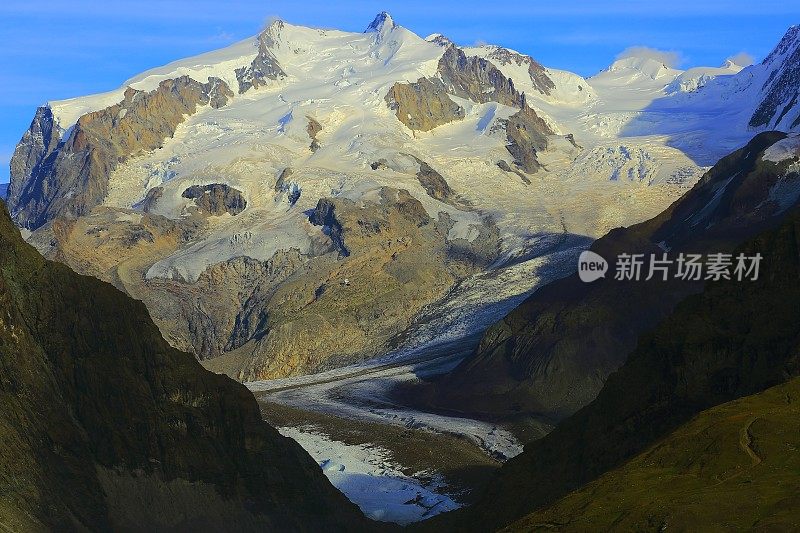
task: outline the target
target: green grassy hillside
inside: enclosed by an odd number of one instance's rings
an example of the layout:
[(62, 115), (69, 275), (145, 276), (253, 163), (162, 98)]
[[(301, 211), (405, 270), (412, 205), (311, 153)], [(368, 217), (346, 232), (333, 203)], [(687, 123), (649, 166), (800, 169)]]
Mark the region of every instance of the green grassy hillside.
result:
[(692, 420), (626, 464), (604, 475), (546, 509), (529, 515), (508, 527), (505, 531), (731, 531), (800, 531), (800, 377), (774, 387), (762, 393), (750, 396), (703, 411)]

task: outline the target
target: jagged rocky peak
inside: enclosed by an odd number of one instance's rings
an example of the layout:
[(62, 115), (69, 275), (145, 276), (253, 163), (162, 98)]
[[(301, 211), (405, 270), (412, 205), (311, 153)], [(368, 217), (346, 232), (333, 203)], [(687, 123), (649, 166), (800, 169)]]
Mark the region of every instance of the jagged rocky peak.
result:
[(766, 65), (771, 64), (786, 59), (800, 48), (800, 25), (792, 25), (787, 31), (771, 53), (766, 57), (762, 63)]
[(792, 26), (774, 49), (761, 64), (761, 68), (766, 70), (763, 74), (765, 80), (761, 88), (762, 98), (751, 119), (749, 125), (754, 128), (785, 130), (793, 129), (800, 125), (800, 111), (797, 104), (800, 97), (800, 26)]
[(425, 40), (432, 43), (436, 44), (442, 47), (455, 46), (455, 43), (450, 39), (444, 35), (439, 33), (435, 33), (428, 36)]
[(384, 11), (377, 15), (367, 28), (364, 33), (373, 32), (383, 33), (385, 31), (391, 31), (397, 25), (389, 13)]
[(269, 83), (269, 80), (276, 80), (287, 76), (272, 51), (280, 45), (280, 35), (286, 24), (281, 20), (274, 20), (258, 37), (258, 53), (250, 65), (235, 70), (237, 81), (239, 85), (238, 93), (242, 94), (252, 88), (256, 89)]
[(441, 57), (438, 66), (439, 77), (444, 83), (448, 91), (456, 96), (469, 99), (479, 103), (485, 103), (491, 101), (514, 107), (520, 107), (522, 102), (522, 96), (516, 89), (512, 80), (506, 76), (490, 62), (483, 58), (472, 56), (467, 56), (463, 50), (454, 46), (450, 46)]
[(284, 21), (280, 19), (273, 19), (268, 25), (259, 35), (259, 43), (269, 48), (272, 48), (279, 45), (281, 34), (286, 25)]
[(555, 87), (554, 83), (547, 74), (546, 68), (531, 57), (509, 49), (497, 46), (487, 46), (491, 50), (487, 58), (496, 62), (502, 65), (514, 64), (518, 66), (525, 66), (529, 73), (534, 88), (543, 94), (549, 95)]
[(186, 76), (162, 81), (156, 89), (148, 92), (127, 88), (120, 103), (80, 116), (68, 138), (61, 140), (49, 108), (40, 108), (30, 128), (18, 145), (11, 166), (11, 193), (9, 207), (15, 221), (21, 226), (34, 229), (58, 216), (75, 217), (82, 216), (101, 203), (107, 194), (110, 173), (133, 155), (161, 147), (165, 139), (173, 137), (177, 127), (202, 106), (223, 107), (234, 94), (223, 80), (211, 76), (205, 84)]

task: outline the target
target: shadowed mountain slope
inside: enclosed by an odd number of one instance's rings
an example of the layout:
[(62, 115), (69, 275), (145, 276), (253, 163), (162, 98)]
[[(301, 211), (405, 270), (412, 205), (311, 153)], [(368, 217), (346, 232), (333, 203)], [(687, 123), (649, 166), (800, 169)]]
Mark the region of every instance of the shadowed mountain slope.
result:
[(263, 422), (255, 400), (246, 389), (228, 378), (205, 371), (191, 355), (172, 349), (161, 337), (142, 303), (131, 299), (107, 283), (76, 274), (63, 265), (47, 261), (23, 240), (3, 207), (0, 217), (0, 407), (0, 524), (12, 531), (229, 530), (362, 530), (367, 523), (354, 506), (335, 490), (303, 448)]
[[(788, 209), (798, 201), (798, 172), (794, 157), (776, 162), (762, 158), (766, 149), (785, 138), (785, 133), (771, 132), (758, 135), (744, 147), (720, 161), (686, 194), (655, 218), (629, 228), (616, 229), (594, 243), (591, 249), (610, 261), (609, 271), (605, 278), (590, 284), (582, 282), (576, 274), (553, 283), (536, 292), (502, 320), (487, 331), (475, 353), (451, 374), (421, 391), (423, 400), (440, 407), (466, 409), (503, 417), (529, 413), (557, 420), (568, 416), (594, 399), (608, 375), (619, 367), (634, 348), (640, 334), (652, 328), (667, 316), (681, 300), (703, 289), (703, 282), (670, 278), (663, 282), (657, 274), (651, 281), (615, 280), (616, 257), (622, 253), (661, 257), (667, 251), (674, 262), (679, 253), (706, 253), (731, 252), (736, 245), (764, 230), (778, 225)], [(649, 274), (646, 260), (641, 275), (642, 280)]]
[[(704, 292), (688, 297), (651, 331), (643, 335), (623, 366), (609, 377), (598, 397), (540, 440), (527, 444), (524, 452), (507, 463), (477, 506), (430, 523), (427, 527), (482, 531), (495, 530), (539, 509), (552, 505), (570, 492), (619, 467), (657, 443), (706, 409), (780, 385), (800, 373), (800, 212), (796, 207), (778, 229), (767, 231), (736, 250), (747, 255), (763, 254), (762, 269), (757, 281), (722, 280), (707, 283)], [(647, 526), (657, 530), (662, 521), (681, 513), (680, 498), (688, 498), (692, 487), (662, 507), (650, 505), (658, 493), (637, 492), (637, 488), (650, 487), (664, 495), (679, 490), (662, 471), (653, 470), (649, 476), (638, 471), (636, 465), (651, 464), (644, 456), (551, 510), (544, 512), (540, 516), (562, 517), (566, 520), (593, 520), (590, 513), (598, 511), (603, 501), (617, 501), (607, 481), (634, 474), (642, 485), (629, 487), (631, 499), (624, 506), (643, 505), (636, 515), (657, 521)], [(762, 519), (782, 513), (780, 506), (768, 506), (791, 496), (781, 487), (774, 487), (773, 499), (756, 502)], [(722, 464), (725, 460), (722, 432), (719, 438), (710, 437), (702, 464)], [(669, 458), (672, 465), (691, 465), (696, 447), (674, 448)], [(743, 507), (752, 510), (757, 491), (740, 487), (728, 496), (741, 498)], [(584, 495), (596, 489), (598, 502), (583, 515), (574, 505)], [(701, 494), (711, 495), (712, 490), (708, 472), (702, 472), (693, 485)], [(783, 410), (778, 416), (791, 417), (792, 393), (784, 403), (775, 404)], [(794, 495), (799, 475), (795, 469), (790, 489)], [(744, 406), (740, 413), (742, 426), (751, 412)], [(696, 422), (671, 438), (680, 439)], [(603, 521), (575, 523), (576, 530), (582, 524), (601, 525)], [(796, 419), (785, 431), (797, 433)], [(641, 523), (631, 516), (630, 526), (636, 529)], [(668, 442), (653, 449), (662, 451), (671, 446)], [(722, 527), (725, 522), (711, 522), (713, 527)]]

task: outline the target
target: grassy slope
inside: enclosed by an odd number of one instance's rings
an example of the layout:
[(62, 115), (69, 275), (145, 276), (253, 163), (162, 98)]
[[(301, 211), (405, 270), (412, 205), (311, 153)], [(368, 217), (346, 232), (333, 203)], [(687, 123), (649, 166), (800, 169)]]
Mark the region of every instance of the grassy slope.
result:
[(705, 411), (658, 443), (626, 464), (567, 496), (549, 508), (532, 514), (508, 527), (506, 531), (557, 530), (605, 530), (642, 531), (667, 529), (671, 531), (693, 530), (698, 531), (739, 530), (787, 531), (800, 529), (800, 403), (800, 377), (774, 387), (764, 392), (724, 404)]

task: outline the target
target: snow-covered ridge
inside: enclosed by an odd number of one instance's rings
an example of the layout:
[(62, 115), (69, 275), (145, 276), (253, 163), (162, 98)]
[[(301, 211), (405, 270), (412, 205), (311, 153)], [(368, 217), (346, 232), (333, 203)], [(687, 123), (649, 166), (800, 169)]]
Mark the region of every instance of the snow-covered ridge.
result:
[(762, 157), (763, 160), (778, 163), (793, 158), (800, 158), (800, 134), (791, 134), (786, 138), (775, 143), (765, 151)]
[(192, 57), (172, 62), (164, 66), (151, 69), (129, 79), (119, 88), (108, 92), (63, 100), (50, 101), (46, 104), (52, 109), (55, 120), (62, 130), (66, 130), (76, 123), (81, 116), (117, 104), (123, 100), (125, 90), (129, 87), (143, 91), (151, 91), (157, 88), (160, 82), (182, 76), (187, 76), (206, 84), (212, 76), (224, 80), (232, 90), (236, 91), (237, 83), (234, 70), (250, 63), (257, 54), (257, 38), (249, 38), (222, 49), (205, 53)]

